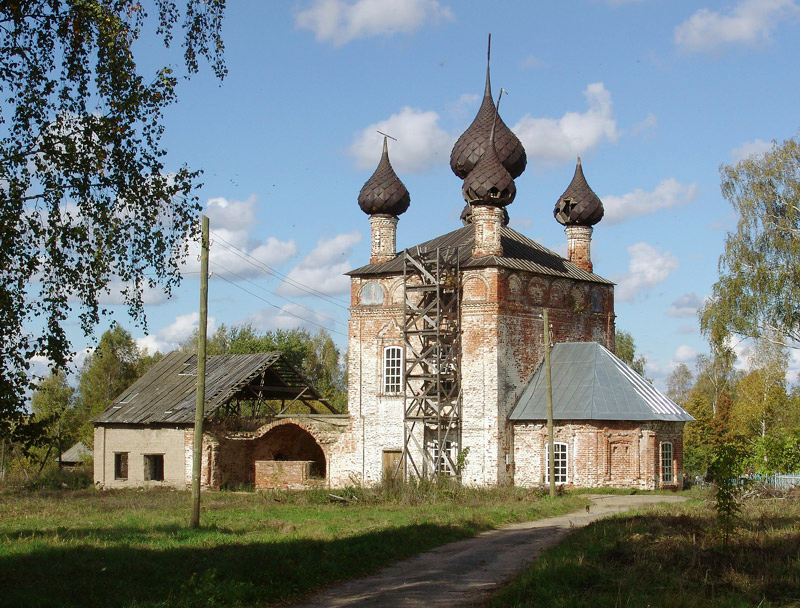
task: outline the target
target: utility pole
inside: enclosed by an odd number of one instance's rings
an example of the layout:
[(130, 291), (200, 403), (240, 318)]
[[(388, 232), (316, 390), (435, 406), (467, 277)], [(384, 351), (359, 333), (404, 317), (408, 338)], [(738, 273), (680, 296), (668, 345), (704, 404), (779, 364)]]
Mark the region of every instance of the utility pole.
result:
[(551, 376), (550, 353), (550, 332), (547, 308), (543, 308), (543, 326), (545, 373), (546, 379), (547, 407), (548, 456), (548, 469), (550, 497), (555, 497), (556, 491), (554, 472), (555, 471), (554, 462), (553, 412), (552, 389)]
[(192, 505), (191, 528), (200, 528), (200, 483), (202, 459), (202, 446), (204, 411), (207, 325), (208, 291), (209, 228), (208, 216), (202, 215), (201, 246), (201, 278), (200, 303), (197, 354), (197, 382), (195, 419), (193, 443), (192, 494)]

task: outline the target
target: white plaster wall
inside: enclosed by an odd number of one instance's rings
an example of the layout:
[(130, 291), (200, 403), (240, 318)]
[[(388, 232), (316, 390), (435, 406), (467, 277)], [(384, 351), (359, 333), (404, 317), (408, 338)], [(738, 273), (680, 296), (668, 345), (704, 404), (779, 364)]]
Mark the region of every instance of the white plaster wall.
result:
[[(95, 484), (104, 488), (115, 488), (149, 486), (169, 486), (182, 489), (186, 487), (185, 429), (181, 427), (139, 427), (119, 428), (95, 426)], [(164, 481), (144, 481), (144, 458), (145, 454), (162, 454), (164, 461)], [(115, 452), (128, 452), (128, 480), (114, 480), (114, 456)]]

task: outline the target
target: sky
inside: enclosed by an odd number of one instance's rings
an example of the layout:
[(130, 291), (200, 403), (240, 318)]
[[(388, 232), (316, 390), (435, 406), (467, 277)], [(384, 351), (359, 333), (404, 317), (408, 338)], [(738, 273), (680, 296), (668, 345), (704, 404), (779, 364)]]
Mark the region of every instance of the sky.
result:
[[(449, 0), (298, 0), (294, 2), (230, 1), (224, 26), (228, 75), (220, 85), (208, 68), (179, 86), (179, 101), (166, 116), (167, 167), (187, 164), (204, 170), (200, 195), (211, 224), (209, 332), (222, 324), (250, 323), (259, 330), (299, 327), (328, 329), (343, 352), (346, 346), (350, 280), (342, 273), (369, 262), (369, 219), (357, 206), (357, 193), (379, 163), (382, 130), (395, 138), (388, 149), (393, 166), (411, 194), (411, 207), (399, 220), (397, 242), (399, 250), (460, 227), (461, 181), (448, 168), (451, 146), (476, 116), (484, 88), (487, 34), (492, 33), (491, 73), (494, 97), (505, 88), (499, 114), (527, 148), (528, 168), (516, 181), (517, 197), (508, 209), (512, 227), (565, 256), (567, 239), (551, 210), (571, 180), (578, 154), (588, 182), (604, 203), (605, 217), (593, 230), (592, 255), (595, 272), (616, 282), (616, 328), (630, 332), (647, 360), (646, 372), (659, 387), (678, 362), (693, 366), (696, 355), (708, 350), (697, 321), (697, 309), (711, 292), (727, 232), (735, 229), (737, 218), (719, 191), (720, 168), (798, 134), (800, 87), (796, 69), (800, 40), (800, 0), (669, 1), (643, 0), (571, 0), (560, 2)], [(196, 245), (184, 268), (185, 280), (170, 301), (157, 291), (146, 293), (147, 330), (128, 320), (115, 292), (103, 297), (117, 319), (145, 349), (167, 352), (189, 336), (198, 323), (199, 267)], [(73, 347), (85, 353), (105, 328), (92, 338), (73, 331)], [(158, 61), (157, 45), (141, 45), (143, 60)], [(800, 369), (800, 354), (792, 353), (792, 380)]]

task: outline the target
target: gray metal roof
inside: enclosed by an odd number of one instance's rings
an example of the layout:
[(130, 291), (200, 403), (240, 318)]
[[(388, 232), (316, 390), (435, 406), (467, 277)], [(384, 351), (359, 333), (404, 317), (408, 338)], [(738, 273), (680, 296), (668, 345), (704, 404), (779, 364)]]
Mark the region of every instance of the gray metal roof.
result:
[[(690, 421), (695, 419), (679, 406), (660, 392), (615, 355), (598, 343), (559, 343), (554, 346), (550, 354), (554, 420), (643, 420)], [(509, 416), (509, 420), (544, 420), (547, 416), (546, 383), (544, 365), (540, 365)]]
[[(503, 250), (503, 256), (472, 257), (472, 249), (474, 242), (474, 225), (469, 225), (407, 249), (413, 254), (416, 249), (422, 252), (433, 251), (437, 248), (459, 247), (460, 268), (500, 267), (559, 277), (564, 277), (604, 284), (614, 283), (596, 274), (586, 271), (506, 225), (501, 227), (501, 243)], [(352, 276), (364, 276), (394, 274), (403, 274), (403, 256), (397, 256), (391, 260), (380, 264), (369, 264), (346, 273)]]
[[(167, 355), (153, 366), (129, 388), (116, 398), (109, 408), (95, 418), (94, 422), (100, 424), (149, 424), (158, 423), (193, 424), (195, 414), (197, 357), (184, 352), (176, 351)], [(207, 357), (204, 412), (207, 418), (217, 409), (234, 398), (253, 399), (258, 392), (266, 399), (299, 400), (307, 405), (311, 402), (317, 402), (333, 412), (307, 380), (278, 352), (253, 354), (233, 354)]]
[(62, 453), (61, 458), (62, 463), (76, 463), (81, 461), (85, 458), (91, 457), (93, 453), (92, 449), (88, 448), (83, 442), (78, 442)]

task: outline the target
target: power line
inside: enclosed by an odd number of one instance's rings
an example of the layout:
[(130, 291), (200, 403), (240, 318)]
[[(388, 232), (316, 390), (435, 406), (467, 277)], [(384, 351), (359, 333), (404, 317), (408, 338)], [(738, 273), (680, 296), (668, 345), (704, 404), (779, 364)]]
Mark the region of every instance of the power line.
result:
[(305, 322), (310, 323), (330, 332), (345, 336), (346, 334), (336, 329), (330, 328), (322, 324), (312, 320), (290, 312), (258, 295), (225, 277), (224, 275), (219, 275), (220, 278), (231, 285), (239, 289), (260, 300), (283, 313)]
[(246, 252), (240, 249), (228, 241), (219, 234), (212, 231), (212, 235), (227, 245), (226, 249), (230, 251), (235, 255), (255, 267), (266, 270), (270, 274), (282, 279), (287, 283), (292, 286), (311, 295), (324, 299), (330, 303), (345, 309), (349, 309), (349, 307), (343, 304), (344, 300), (330, 296), (310, 286), (304, 284), (280, 272), (268, 265), (258, 260)]
[[(257, 283), (247, 278), (240, 275), (221, 264), (217, 264), (222, 270), (235, 277), (240, 281), (246, 282), (252, 285), (256, 288), (260, 290), (275, 296), (289, 303), (304, 309), (313, 314), (317, 312), (313, 309), (290, 299), (271, 292)], [(333, 318), (333, 323), (339, 323), (337, 319)]]

